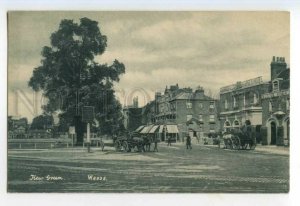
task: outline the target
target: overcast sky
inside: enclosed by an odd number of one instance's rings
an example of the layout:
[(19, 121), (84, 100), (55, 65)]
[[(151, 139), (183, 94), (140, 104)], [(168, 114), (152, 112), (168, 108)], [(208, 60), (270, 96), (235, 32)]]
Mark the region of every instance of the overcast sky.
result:
[[(153, 98), (155, 91), (163, 91), (166, 86), (178, 83), (180, 87), (190, 87), (195, 88), (199, 85), (211, 90), (212, 93), (217, 93), (220, 87), (260, 76), (266, 81), (270, 79), (270, 63), (273, 56), (283, 56), (289, 64), (290, 25), (288, 12), (10, 12), (8, 21), (9, 41), (8, 81), (9, 115), (17, 115), (26, 116), (31, 119), (30, 105), (25, 105), (32, 103), (32, 91), (26, 86), (34, 68), (40, 65), (42, 47), (50, 44), (49, 35), (58, 29), (58, 25), (62, 19), (72, 19), (77, 22), (83, 17), (87, 17), (99, 22), (100, 30), (108, 39), (108, 46), (104, 54), (95, 59), (100, 63), (106, 63), (111, 64), (115, 58), (124, 63), (126, 68), (126, 74), (121, 77), (121, 81), (115, 86), (121, 103), (125, 105), (132, 102), (131, 96), (139, 96), (140, 107)], [(15, 105), (17, 95), (19, 99), (19, 106)]]

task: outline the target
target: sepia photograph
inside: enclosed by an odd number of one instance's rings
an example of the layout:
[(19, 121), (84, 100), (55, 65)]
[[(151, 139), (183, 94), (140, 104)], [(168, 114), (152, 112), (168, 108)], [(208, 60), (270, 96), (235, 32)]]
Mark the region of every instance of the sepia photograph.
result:
[(286, 11), (54, 11), (23, 11), (7, 11), (7, 193), (206, 193), (256, 193), (287, 194), (290, 190), (290, 12)]

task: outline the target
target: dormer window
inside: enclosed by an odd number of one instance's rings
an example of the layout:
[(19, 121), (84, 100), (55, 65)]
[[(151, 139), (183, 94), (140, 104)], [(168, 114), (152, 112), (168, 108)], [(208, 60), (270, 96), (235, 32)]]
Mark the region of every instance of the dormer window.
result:
[(186, 105), (187, 109), (192, 109), (192, 103), (191, 102), (187, 102)]
[(273, 92), (279, 91), (279, 81), (278, 80), (274, 80), (273, 83)]

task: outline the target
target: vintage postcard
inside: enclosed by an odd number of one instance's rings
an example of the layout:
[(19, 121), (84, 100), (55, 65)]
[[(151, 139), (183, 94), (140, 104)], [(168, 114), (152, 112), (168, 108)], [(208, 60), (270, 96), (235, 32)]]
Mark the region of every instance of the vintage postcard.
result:
[(7, 153), (7, 192), (12, 193), (213, 193), (288, 193), (290, 186), (289, 178), (290, 114), (290, 13), (285, 11), (145, 11), (11, 11), (7, 12), (8, 43), (8, 78)]

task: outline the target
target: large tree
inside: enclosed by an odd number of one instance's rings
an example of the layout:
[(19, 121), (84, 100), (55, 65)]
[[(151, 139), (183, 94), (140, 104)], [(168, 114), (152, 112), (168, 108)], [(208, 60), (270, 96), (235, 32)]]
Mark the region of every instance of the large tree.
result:
[(79, 24), (71, 20), (64, 19), (61, 22), (58, 30), (53, 33), (50, 38), (51, 42), (51, 46), (45, 46), (41, 51), (42, 58), (40, 66), (34, 69), (33, 74), (28, 84), (33, 89), (37, 91), (42, 90), (44, 96), (49, 100), (43, 107), (45, 114), (51, 114), (59, 110), (61, 112), (59, 116), (60, 120), (59, 124), (66, 128), (70, 125), (74, 125), (75, 120), (80, 118), (82, 106), (94, 106), (97, 122), (103, 133), (110, 133), (116, 130), (122, 124), (121, 107), (120, 103), (116, 99), (113, 87), (114, 82), (118, 82), (121, 74), (125, 74), (125, 66), (116, 59), (111, 65), (96, 63), (95, 56), (103, 54), (107, 45), (107, 37), (102, 35), (98, 26), (98, 22), (85, 18), (81, 18)]

